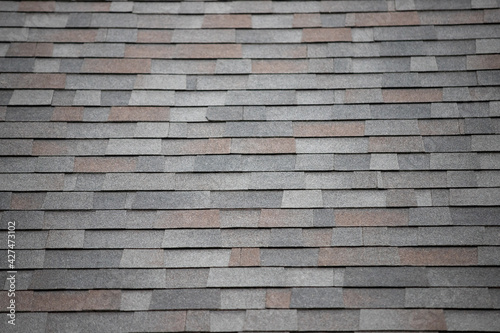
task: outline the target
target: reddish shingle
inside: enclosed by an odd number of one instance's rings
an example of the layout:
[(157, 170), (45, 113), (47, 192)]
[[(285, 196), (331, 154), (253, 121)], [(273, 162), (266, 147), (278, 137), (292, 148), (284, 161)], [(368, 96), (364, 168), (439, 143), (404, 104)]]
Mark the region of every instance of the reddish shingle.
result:
[(169, 107), (124, 107), (112, 106), (110, 112), (108, 121), (129, 121), (133, 122), (140, 121), (146, 121), (150, 122), (157, 121), (168, 121), (169, 119), (170, 110)]
[(82, 72), (87, 73), (149, 73), (151, 68), (151, 59), (90, 59), (88, 58), (84, 60), (82, 67)]
[(307, 43), (310, 42), (324, 42), (347, 41), (352, 41), (351, 32), (351, 28), (307, 28), (303, 30), (302, 41)]
[(84, 107), (55, 107), (52, 116), (51, 120), (54, 121), (83, 121)]
[(252, 24), (251, 19), (251, 15), (237, 15), (234, 14), (230, 15), (205, 15), (204, 18), (202, 27), (205, 28), (251, 28)]
[(137, 159), (133, 157), (76, 157), (74, 164), (74, 172), (98, 173), (115, 172), (131, 172), (135, 171)]
[(477, 265), (478, 261), (478, 257), (477, 248), (400, 248), (399, 252), (401, 263), (402, 265), (417, 266), (462, 266)]
[(291, 291), (288, 289), (268, 289), (266, 293), (266, 308), (279, 308), (286, 309), (290, 308), (291, 295)]

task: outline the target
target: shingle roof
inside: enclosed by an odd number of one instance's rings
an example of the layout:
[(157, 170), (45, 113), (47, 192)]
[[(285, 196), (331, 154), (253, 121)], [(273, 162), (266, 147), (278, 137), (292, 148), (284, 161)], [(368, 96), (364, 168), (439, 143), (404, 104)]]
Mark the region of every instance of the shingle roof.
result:
[[(8, 282), (0, 293), (3, 316), (0, 326), (4, 332), (154, 332), (166, 331), (215, 332), (261, 331), (428, 332), (500, 331), (500, 0), (354, 0), (346, 1), (189, 1), (144, 2), (0, 1), (0, 216), (3, 225), (16, 220), (16, 328), (7, 323)], [(7, 255), (2, 260), (0, 278), (7, 279)]]

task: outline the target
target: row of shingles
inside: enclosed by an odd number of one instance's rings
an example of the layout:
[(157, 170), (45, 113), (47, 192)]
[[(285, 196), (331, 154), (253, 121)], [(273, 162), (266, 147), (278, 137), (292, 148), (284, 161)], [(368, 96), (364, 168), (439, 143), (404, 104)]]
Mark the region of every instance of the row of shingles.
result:
[[(80, 235), (82, 229), (99, 230), (113, 229), (117, 221), (121, 221), (123, 229), (195, 229), (218, 228), (224, 229), (241, 228), (305, 228), (306, 244), (316, 244), (309, 238), (315, 235), (314, 227), (327, 232), (327, 242), (331, 239), (328, 228), (334, 227), (361, 233), (352, 229), (344, 229), (351, 227), (362, 227), (368, 232), (374, 227), (380, 227), (390, 235), (396, 235), (400, 227), (463, 226), (495, 227), (499, 208), (495, 207), (418, 207), (414, 208), (343, 209), (291, 209), (207, 210), (156, 210), (146, 211), (138, 210), (56, 211), (18, 210), (3, 213), (2, 221), (15, 220), (27, 221), (22, 225), (18, 225), (20, 230), (54, 230), (51, 239), (58, 235), (59, 230), (76, 230), (75, 235)], [(47, 243), (48, 232), (38, 232), (34, 234), (19, 234), (20, 238), (25, 240), (26, 248), (36, 248), (45, 244), (52, 246), (51, 242)], [(382, 245), (395, 244), (390, 238), (379, 239)], [(339, 243), (338, 238), (334, 243), (345, 247), (349, 243)], [(359, 235), (353, 238), (359, 240)]]
[[(360, 266), (364, 267), (377, 266), (461, 266), (499, 266), (498, 255), (500, 251), (500, 247), (487, 246), (475, 247), (471, 246), (451, 247), (366, 247), (336, 247), (291, 249), (287, 248), (272, 249), (260, 248), (247, 248), (188, 250), (177, 250), (173, 251), (165, 250), (132, 249), (108, 250), (103, 248), (98, 250), (17, 250), (17, 256), (22, 264), (15, 267), (19, 269), (89, 269), (112, 268), (139, 268), (143, 269), (160, 268), (194, 268), (256, 266), (263, 267), (345, 267)], [(8, 269), (6, 264), (2, 269)]]
[[(429, 136), (423, 137), (416, 135), (406, 137), (402, 136), (345, 137), (275, 138), (225, 138), (191, 139), (120, 139), (56, 140), (44, 140), (22, 139), (2, 140), (5, 145), (2, 151), (2, 155), (24, 156), (28, 155), (41, 156), (62, 156), (69, 155), (73, 156), (120, 155), (190, 155), (205, 154), (209, 155), (240, 154), (333, 154), (396, 153), (428, 153), (493, 152), (497, 151), (495, 143), (498, 135), (442, 136)], [(146, 150), (141, 152), (141, 146)]]
[[(101, 122), (94, 123), (82, 122), (41, 122), (37, 119), (29, 119), (38, 121), (15, 121), (3, 122), (0, 126), (2, 139), (57, 139), (61, 138), (76, 139), (124, 139), (135, 138), (149, 139), (154, 138), (217, 139), (261, 138), (296, 138), (297, 147), (304, 138), (332, 138), (349, 137), (354, 139), (364, 137), (360, 142), (379, 137), (401, 136), (405, 134), (413, 136), (422, 136), (425, 151), (433, 151), (427, 147), (429, 141), (433, 141), (433, 136), (474, 135), (491, 135), (500, 134), (500, 119), (495, 117), (484, 117), (480, 118), (414, 119), (316, 122), (312, 121), (307, 122), (293, 121), (262, 121), (200, 122), (174, 122), (170, 123), (148, 122), (105, 123)], [(31, 108), (10, 108), (8, 116), (16, 117), (18, 113), (27, 113), (23, 116), (32, 117)], [(469, 145), (470, 149), (474, 150), (474, 145)], [(334, 140), (340, 143), (344, 140)]]
[[(305, 267), (301, 268), (287, 267), (229, 267), (160, 269), (110, 269), (103, 268), (99, 269), (19, 270), (19, 281), (23, 281), (17, 290), (66, 290), (97, 289), (175, 289), (212, 288), (244, 288), (323, 287), (374, 288), (447, 287), (454, 288), (497, 287), (498, 281), (497, 267), (412, 267), (408, 266), (392, 267), (325, 267), (317, 268)], [(5, 278), (8, 272), (4, 271), (0, 274)]]
[[(3, 157), (0, 163), (0, 173), (25, 173), (29, 172), (48, 173), (74, 172), (79, 173), (125, 173), (129, 172), (144, 173), (165, 172), (174, 173), (197, 172), (270, 172), (271, 168), (268, 163), (274, 166), (273, 171), (280, 172), (305, 171), (366, 171), (399, 170), (403, 171), (444, 170), (450, 171), (457, 170), (498, 170), (500, 156), (496, 153), (470, 153), (390, 154), (310, 154), (288, 155), (230, 155), (194, 156), (147, 156), (99, 157), (48, 156), (30, 157)], [(470, 179), (477, 181), (477, 176)], [(481, 173), (483, 177), (489, 173)], [(103, 182), (105, 177), (95, 176), (101, 178)], [(456, 176), (449, 173), (450, 177)]]
[(420, 123), (419, 130), (424, 135), (435, 135), (444, 130), (432, 125), (453, 125), (456, 130), (456, 123), (461, 128), (466, 119), (469, 124), (482, 123), (483, 120), (471, 118), (496, 118), (499, 114), (499, 101), (490, 102), (390, 104), (324, 105), (302, 106), (217, 106), (186, 108), (180, 107), (122, 106), (106, 107), (30, 106), (7, 106), (0, 107), (0, 117), (2, 121), (13, 122), (31, 122), (35, 121), (44, 122), (106, 122), (112, 123), (121, 122), (170, 122), (171, 134), (187, 136), (187, 126), (213, 126), (198, 124), (186, 124), (191, 123), (249, 121), (260, 121), (277, 122), (296, 121), (292, 124), (296, 129), (296, 136), (305, 136), (308, 132), (308, 125), (318, 125), (322, 128), (321, 133), (330, 133), (325, 131), (329, 123), (321, 123), (327, 121), (332, 123), (330, 130), (337, 136), (359, 136), (364, 130), (363, 124), (367, 121), (378, 120), (406, 119), (414, 123)]
[[(498, 289), (482, 287), (468, 288), (434, 288), (430, 291), (424, 288), (386, 288), (382, 289), (368, 288), (317, 288), (305, 287), (301, 288), (217, 289), (180, 289), (136, 291), (109, 289), (101, 290), (48, 291), (20, 291), (18, 296), (22, 303), (19, 307), (19, 311), (54, 312), (64, 312), (98, 310), (116, 311), (173, 310), (200, 310), (273, 309), (353, 309), (395, 307), (402, 309), (407, 308), (480, 309), (499, 309)], [(446, 297), (453, 297), (454, 302), (450, 302)]]
[[(477, 171), (473, 173), (467, 170), (456, 171), (339, 171), (334, 174), (330, 172), (265, 172), (227, 173), (223, 172), (211, 173), (148, 173), (134, 174), (112, 173), (100, 174), (66, 175), (61, 173), (45, 174), (32, 174), (16, 173), (0, 174), (0, 185), (4, 191), (20, 192), (25, 191), (154, 191), (231, 191), (254, 190), (272, 190), (278, 188), (285, 190), (324, 190), (419, 189), (493, 188), (500, 185), (500, 174), (496, 171)], [(288, 197), (286, 192), (282, 203), (292, 208), (294, 200)]]
[[(178, 15), (173, 16), (160, 14), (169, 19), (168, 22), (157, 20), (158, 15), (140, 15), (145, 13), (128, 14), (118, 13), (63, 13), (53, 14), (43, 13), (27, 14), (20, 12), (14, 13), (4, 12), (0, 15), (3, 19), (3, 27), (48, 28), (94, 28), (98, 29), (113, 28), (123, 28), (132, 29), (136, 28), (205, 29), (260, 29), (279, 28), (283, 29), (306, 28), (374, 27), (387, 26), (449, 25), (460, 24), (498, 23), (498, 9), (479, 9), (472, 11), (455, 10), (427, 11), (423, 10), (417, 11), (383, 12), (336, 14), (315, 13), (303, 14), (298, 13), (290, 14), (260, 14), (188, 15), (184, 16)], [(126, 36), (116, 37), (129, 42), (141, 42), (137, 32), (130, 31)], [(176, 34), (172, 35), (172, 31), (166, 31), (166, 35), (160, 38), (166, 42), (180, 42), (176, 39)], [(145, 31), (142, 36), (151, 38), (154, 31)], [(197, 38), (189, 39), (189, 43), (196, 42)], [(157, 43), (160, 41), (155, 38), (153, 42)], [(305, 35), (309, 35), (314, 31), (310, 31)], [(153, 20), (149, 22), (145, 18)], [(336, 30), (328, 30), (332, 33)]]
[(220, 14), (235, 13), (308, 13), (331, 12), (381, 11), (434, 10), (464, 10), (488, 8), (497, 8), (499, 3), (495, 1), (473, 0), (447, 1), (433, 0), (406, 0), (386, 1), (380, 0), (371, 2), (361, 1), (311, 1), (306, 3), (296, 2), (283, 3), (278, 1), (262, 1), (257, 7), (253, 1), (240, 1), (228, 3), (204, 2), (189, 4), (178, 2), (161, 3), (155, 2), (132, 2), (124, 4), (120, 3), (73, 3), (50, 1), (24, 1), (20, 2), (6, 1), (0, 8), (5, 11), (30, 12), (123, 12), (177, 14), (208, 13)]
[[(497, 311), (475, 311), (420, 309), (410, 310), (375, 309), (363, 309), (361, 310), (253, 310), (211, 311), (206, 310), (141, 312), (127, 313), (114, 312), (104, 313), (87, 312), (75, 313), (40, 313), (19, 315), (19, 320), (23, 320), (22, 328), (34, 332), (43, 332), (34, 322), (51, 331), (72, 331), (82, 326), (94, 331), (122, 331), (147, 332), (165, 330), (174, 332), (183, 331), (218, 331), (222, 332), (243, 331), (285, 330), (292, 331), (299, 330), (312, 331), (317, 329), (333, 331), (353, 331), (374, 329), (388, 331), (404, 329), (408, 331), (421, 330), (441, 331), (442, 330), (461, 331), (465, 328), (488, 331), (493, 327), (498, 327)], [(414, 320), (419, 317), (419, 321)]]

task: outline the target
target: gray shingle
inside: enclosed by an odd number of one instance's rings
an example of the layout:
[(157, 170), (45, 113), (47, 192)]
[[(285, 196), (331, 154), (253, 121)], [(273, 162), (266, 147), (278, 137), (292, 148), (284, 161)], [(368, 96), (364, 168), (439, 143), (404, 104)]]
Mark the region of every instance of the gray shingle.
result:
[(452, 224), (452, 221), (449, 207), (433, 207), (425, 208), (410, 208), (409, 213), (409, 225), (448, 225)]
[(222, 245), (225, 247), (268, 247), (270, 240), (270, 235), (271, 233), (269, 229), (225, 229), (221, 231), (222, 237)]
[[(466, 152), (471, 150), (471, 137), (465, 136), (454, 136), (456, 137), (448, 136), (434, 136), (432, 137), (424, 137), (423, 141), (426, 152)], [(475, 142), (479, 142), (481, 139), (478, 135)], [(472, 147), (472, 150), (479, 150), (476, 148)]]
[(210, 193), (206, 191), (179, 191), (175, 192), (138, 192), (132, 205), (132, 208), (137, 209), (185, 209), (208, 208), (210, 201)]
[(196, 248), (213, 247), (217, 247), (221, 246), (221, 235), (220, 230), (212, 229), (208, 229), (206, 230), (165, 230), (162, 245), (163, 248), (178, 248), (191, 247)]
[[(271, 230), (270, 238), (269, 242), (269, 246), (274, 247), (299, 247), (303, 246), (302, 231), (300, 228), (276, 228)], [(310, 257), (315, 255), (314, 251), (303, 255), (302, 261), (308, 261), (312, 266), (314, 259)], [(288, 255), (285, 254), (285, 258), (281, 258), (282, 260), (286, 260), (292, 257), (291, 253), (288, 253)], [(298, 257), (297, 260), (301, 260)], [(309, 259), (305, 258), (309, 257)], [(269, 259), (272, 260), (272, 258)]]
[(95, 193), (89, 192), (49, 192), (46, 194), (45, 201), (42, 208), (52, 210), (77, 209), (92, 209), (93, 195)]
[(227, 122), (225, 127), (224, 136), (231, 137), (289, 137), (293, 135), (293, 130), (291, 122)]
[(99, 230), (86, 230), (84, 240), (84, 248), (116, 248), (120, 249), (127, 248), (160, 248), (163, 236), (163, 231), (157, 230)]
[(325, 207), (341, 208), (354, 207), (385, 207), (386, 203), (386, 192), (384, 191), (361, 190), (355, 191), (345, 191), (323, 190), (323, 203)]
[(250, 174), (249, 180), (247, 185), (249, 189), (298, 189), (306, 187), (307, 188), (303, 172), (254, 172)]
[(433, 287), (483, 287), (496, 286), (500, 282), (500, 278), (497, 273), (497, 269), (493, 267), (438, 267), (436, 268), (428, 268), (427, 274), (429, 281), (429, 285)]
[(249, 192), (233, 191), (215, 191), (210, 193), (211, 208), (280, 208), (283, 194), (283, 191), (253, 191)]
[(429, 285), (426, 268), (420, 267), (394, 267), (348, 267), (345, 272), (344, 283), (344, 287), (425, 287)]
[(198, 268), (203, 267), (225, 267), (229, 266), (231, 251), (230, 249), (204, 249), (202, 250), (181, 250), (165, 251), (164, 255), (165, 257), (164, 266), (173, 268), (184, 267), (194, 267)]
[(465, 39), (488, 38), (499, 38), (498, 29), (498, 25), (491, 24), (493, 25), (470, 25), (448, 26), (436, 26), (435, 31), (438, 39)]
[(260, 309), (265, 307), (266, 290), (262, 289), (221, 289), (221, 309)]
[(237, 331), (243, 330), (245, 322), (245, 311), (210, 311), (210, 329), (215, 332)]
[(332, 310), (298, 310), (298, 318), (299, 330), (304, 331), (314, 330), (317, 329), (327, 331), (350, 331), (359, 329), (359, 310)]
[(246, 314), (245, 323), (244, 329), (249, 330), (297, 330), (297, 314), (296, 310), (247, 310)]
[(219, 107), (209, 106), (207, 112), (206, 118), (210, 121), (237, 121), (243, 119), (243, 107)]
[(300, 208), (323, 207), (323, 196), (321, 190), (288, 190), (283, 192), (283, 198), (281, 207), (286, 208)]
[(476, 77), (476, 73), (470, 72), (440, 72), (438, 73), (419, 73), (419, 77), (421, 86), (426, 87), (439, 87), (462, 86), (476, 86), (478, 81)]
[(500, 197), (500, 189), (496, 188), (471, 188), (469, 189), (450, 189), (450, 205), (455, 206), (492, 206), (497, 204)]
[(131, 75), (73, 75), (71, 74), (66, 76), (66, 89), (76, 89), (74, 90), (89, 89), (93, 90), (95, 89), (118, 90), (131, 90), (134, 88), (135, 76)]
[(178, 289), (174, 290), (153, 290), (150, 308), (152, 310), (157, 310), (190, 309), (216, 309), (220, 308), (221, 300), (220, 290), (216, 289)]
[(261, 266), (283, 266), (287, 267), (292, 266), (302, 266), (300, 267), (309, 266), (316, 266), (318, 258), (318, 249), (262, 249), (261, 252)]
[(295, 155), (241, 155), (241, 171), (289, 171), (294, 169), (295, 161)]
[(0, 171), (3, 173), (26, 173), (35, 171), (35, 166), (37, 159), (33, 157), (3, 157), (0, 161)]
[(482, 330), (487, 331), (494, 331), (500, 329), (500, 321), (498, 318), (498, 311), (469, 311), (453, 310), (449, 310), (445, 312), (446, 322), (448, 329), (452, 330), (473, 331), (478, 331)]
[(456, 245), (454, 246), (463, 245), (477, 245), (482, 243), (484, 235), (484, 228), (480, 227), (461, 227), (456, 226), (452, 227), (419, 227), (418, 232), (419, 233), (418, 240), (419, 245), (425, 245), (429, 246), (434, 245)]
[(106, 151), (106, 155), (141, 155), (146, 154), (155, 155), (161, 153), (161, 140), (159, 139), (110, 139)]
[[(245, 190), (249, 188), (249, 181), (250, 175), (239, 173), (215, 173), (207, 174), (203, 173), (195, 174), (188, 174), (186, 173), (182, 174), (176, 174), (173, 179), (174, 183), (169, 185), (173, 185), (175, 190), (189, 190), (193, 191), (202, 190)], [(170, 183), (168, 180), (166, 184)]]
[(363, 245), (363, 240), (362, 229), (358, 228), (334, 228), (332, 234), (332, 246), (338, 247), (339, 246), (359, 246)]
[(374, 28), (374, 41), (409, 40), (432, 40), (438, 39), (436, 38), (443, 35), (440, 29), (435, 29), (434, 26), (418, 26), (414, 27), (378, 27)]
[(164, 156), (139, 156), (136, 169), (139, 172), (155, 172), (172, 171), (170, 170), (165, 170), (165, 160)]
[(49, 105), (51, 104), (54, 91), (52, 90), (14, 90), (11, 98), (8, 104), (11, 105)]
[(127, 106), (130, 99), (130, 91), (103, 91), (101, 94), (101, 105), (106, 106)]
[(495, 265), (499, 265), (499, 261), (500, 247), (479, 247), (478, 250), (478, 264), (481, 265), (487, 265), (491, 266)]
[[(15, 329), (21, 331), (29, 331), (35, 333), (40, 333), (45, 331), (46, 329), (47, 318), (48, 314), (46, 313), (26, 313), (18, 312), (16, 314)], [(1, 324), (0, 329), (7, 331), (8, 329), (12, 329), (12, 325), (6, 320)]]
[(460, 37), (455, 40), (446, 40), (428, 41), (424, 41), (423, 49), (426, 55), (453, 55), (472, 54), (476, 54), (476, 46), (473, 40), (460, 40)]
[(130, 100), (129, 101), (129, 105), (142, 106), (142, 105), (149, 106), (165, 106), (174, 105), (176, 96), (173, 91), (148, 91), (134, 90), (131, 94)]
[(296, 139), (297, 153), (305, 153), (307, 154), (314, 153), (364, 153), (368, 152), (368, 138), (300, 138)]
[(282, 43), (300, 43), (302, 38), (302, 31), (299, 29), (278, 30), (266, 29), (262, 29), (258, 30), (236, 30), (236, 43), (249, 44), (260, 44), (267, 43), (271, 44)]
[(333, 170), (334, 158), (334, 154), (298, 154), (296, 157), (295, 170), (314, 171), (329, 170)]
[(413, 308), (468, 308), (486, 308), (491, 307), (491, 301), (487, 288), (435, 288), (431, 289), (415, 288), (407, 288), (405, 296), (405, 306)]
[(44, 267), (49, 268), (115, 268), (119, 267), (122, 254), (122, 250), (80, 250), (76, 251), (60, 250), (53, 250), (45, 252), (45, 258)]
[(5, 118), (6, 121), (50, 121), (53, 113), (53, 107), (8, 107), (7, 112)]
[(151, 191), (156, 190), (174, 190), (174, 175), (167, 173), (157, 174), (159, 173), (136, 174), (107, 173), (104, 182), (102, 189), (107, 191), (128, 190), (147, 190)]
[(344, 306), (342, 294), (342, 290), (339, 288), (294, 288), (292, 290), (290, 308), (340, 308)]
[(266, 91), (262, 91), (254, 90), (252, 91), (228, 91), (225, 103), (227, 105), (283, 105), (296, 104), (295, 91), (279, 91), (281, 90), (273, 91), (272, 90)]

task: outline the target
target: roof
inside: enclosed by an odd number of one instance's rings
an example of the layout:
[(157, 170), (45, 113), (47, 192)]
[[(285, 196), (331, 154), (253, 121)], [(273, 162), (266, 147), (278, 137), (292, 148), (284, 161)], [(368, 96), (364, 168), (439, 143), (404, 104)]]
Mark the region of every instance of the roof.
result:
[(2, 258), (0, 279), (10, 277), (6, 269), (16, 270), (15, 296), (9, 296), (9, 281), (1, 292), (2, 332), (14, 331), (5, 314), (12, 298), (16, 303), (16, 329), (20, 332), (243, 332), (252, 331), (431, 332), (500, 331), (500, 0), (352, 0), (348, 1), (215, 1), (115, 2), (1, 1), (0, 9), (0, 213), (6, 241), (8, 221), (15, 221), (15, 265)]

